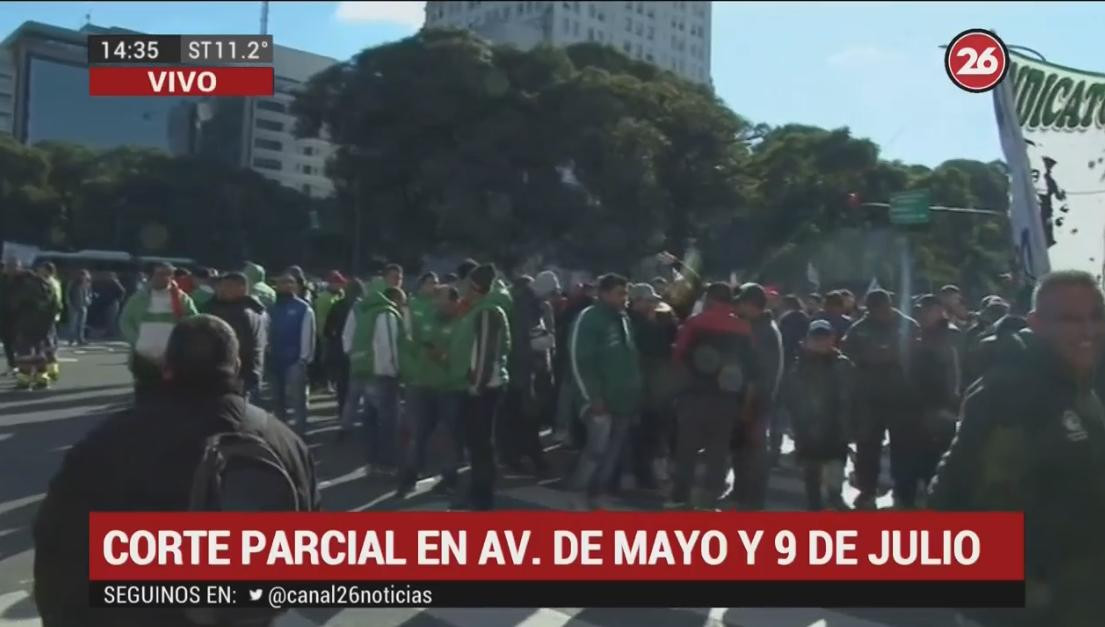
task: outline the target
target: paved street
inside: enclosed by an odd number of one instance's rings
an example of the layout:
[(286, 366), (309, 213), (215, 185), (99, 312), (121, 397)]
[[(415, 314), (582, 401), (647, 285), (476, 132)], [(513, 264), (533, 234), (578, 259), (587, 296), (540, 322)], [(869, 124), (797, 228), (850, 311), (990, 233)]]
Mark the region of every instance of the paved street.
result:
[[(27, 627), (40, 625), (31, 597), (33, 552), (30, 527), (49, 480), (69, 446), (97, 423), (105, 413), (129, 401), (130, 387), (122, 345), (97, 345), (82, 349), (62, 349), (62, 380), (55, 388), (44, 392), (13, 392), (11, 378), (0, 379), (0, 513), (0, 626)], [(475, 609), (309, 610), (288, 613), (280, 620), (280, 627), (335, 627), (361, 625), (423, 627), (475, 626), (494, 627), (517, 625), (528, 627), (612, 627), (624, 625), (692, 627), (725, 625), (735, 627), (911, 627), (956, 625), (950, 612), (934, 610), (848, 610), (712, 608), (652, 610), (625, 610), (562, 608), (486, 610)], [(419, 490), (403, 502), (389, 498), (388, 486), (365, 478), (360, 467), (360, 446), (355, 438), (336, 444), (333, 399), (324, 398), (315, 400), (309, 440), (319, 462), (325, 508), (333, 510), (443, 509), (447, 504), (426, 492), (429, 482), (421, 482)], [(549, 485), (537, 485), (523, 478), (505, 479), (500, 503), (504, 507), (528, 509), (564, 508), (568, 501), (567, 494)], [(801, 483), (797, 475), (784, 469), (771, 479), (770, 507), (777, 510), (800, 509), (803, 503)], [(629, 498), (622, 504), (629, 509), (655, 509), (655, 504)]]

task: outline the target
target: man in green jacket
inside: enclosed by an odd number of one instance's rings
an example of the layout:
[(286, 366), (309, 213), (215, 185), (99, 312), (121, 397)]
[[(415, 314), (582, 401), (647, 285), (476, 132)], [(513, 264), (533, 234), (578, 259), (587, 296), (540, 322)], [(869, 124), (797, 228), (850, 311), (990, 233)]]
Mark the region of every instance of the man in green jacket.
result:
[(626, 313), (629, 280), (613, 273), (600, 277), (598, 284), (598, 302), (580, 313), (570, 335), (570, 372), (578, 393), (584, 404), (584, 418), (587, 430), (586, 444), (576, 469), (575, 484), (582, 499), (576, 503), (577, 508), (590, 509), (598, 505), (597, 500), (610, 486), (629, 432), (642, 410), (643, 386), (639, 356), (631, 323)]
[(368, 467), (370, 472), (394, 473), (404, 466), (398, 428), (400, 355), (405, 336), (399, 306), (385, 296), (386, 284), (378, 277), (367, 287), (364, 298), (356, 304), (346, 321), (342, 336), (344, 349), (350, 360), (350, 384), (342, 418), (343, 425), (352, 425), (362, 399), (366, 402), (363, 422), (368, 448)]
[(140, 391), (158, 383), (161, 379), (161, 364), (170, 334), (177, 321), (189, 316), (196, 315), (197, 311), (191, 298), (173, 282), (173, 266), (161, 263), (154, 266), (148, 284), (129, 298), (121, 312), (119, 322), (121, 333), (132, 349), (130, 366), (135, 380), (136, 391)]
[(1105, 556), (1105, 414), (1095, 383), (1095, 372), (1105, 347), (1105, 299), (1094, 276), (1084, 272), (1062, 271), (1043, 277), (1037, 287), (1029, 320), (1031, 330), (1017, 336), (1025, 349), (1018, 355), (992, 369), (970, 388), (955, 440), (937, 470), (928, 504), (933, 509), (957, 511), (1024, 511), (1026, 610), (990, 610), (974, 618), (985, 624), (1004, 627), (1039, 626), (1087, 627), (1101, 624), (1105, 611), (1105, 597), (1099, 590)]
[(427, 272), (419, 278), (416, 291), (410, 299), (408, 308), (409, 316), (407, 322), (413, 336), (424, 320), (429, 320), (432, 325), (438, 316), (439, 280), (437, 274), (433, 272)]
[(264, 267), (258, 264), (247, 261), (244, 265), (243, 271), (250, 283), (250, 295), (256, 298), (267, 308), (272, 306), (276, 300), (276, 293), (266, 282), (266, 272)]
[(451, 382), (465, 381), (466, 395), (462, 412), (466, 444), (471, 464), (469, 507), (476, 510), (491, 510), (494, 506), (495, 457), (492, 437), (496, 418), (509, 378), (507, 362), (511, 344), (509, 321), (510, 295), (493, 265), (487, 264), (473, 269), (465, 283), (464, 312), (454, 329), (450, 343), (449, 368)]
[(406, 410), (413, 426), (413, 448), (400, 482), (399, 494), (404, 495), (412, 489), (425, 465), (429, 444), (434, 431), (439, 426), (447, 432), (448, 445), (438, 458), (436, 465), (443, 478), (433, 489), (440, 493), (452, 493), (457, 486), (457, 473), (464, 454), (464, 432), (461, 418), (468, 382), (464, 372), (450, 366), (450, 349), (460, 303), (460, 292), (452, 286), (436, 286), (433, 311), (414, 318), (410, 343), (402, 362), (402, 378), (406, 385)]

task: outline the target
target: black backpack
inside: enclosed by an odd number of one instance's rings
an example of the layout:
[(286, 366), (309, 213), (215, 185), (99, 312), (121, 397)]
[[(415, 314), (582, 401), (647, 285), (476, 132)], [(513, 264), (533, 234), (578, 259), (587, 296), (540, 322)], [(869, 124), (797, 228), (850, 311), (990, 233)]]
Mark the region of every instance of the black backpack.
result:
[[(195, 511), (266, 512), (277, 511), (306, 511), (309, 506), (303, 503), (288, 467), (268, 442), (253, 433), (229, 431), (215, 434), (207, 439), (200, 462), (194, 470), (189, 509)], [(281, 611), (261, 607), (257, 608), (194, 608), (187, 611), (188, 619), (199, 625), (225, 626), (268, 625)], [(246, 405), (243, 417), (244, 424), (262, 427), (270, 418), (267, 413), (255, 407)]]

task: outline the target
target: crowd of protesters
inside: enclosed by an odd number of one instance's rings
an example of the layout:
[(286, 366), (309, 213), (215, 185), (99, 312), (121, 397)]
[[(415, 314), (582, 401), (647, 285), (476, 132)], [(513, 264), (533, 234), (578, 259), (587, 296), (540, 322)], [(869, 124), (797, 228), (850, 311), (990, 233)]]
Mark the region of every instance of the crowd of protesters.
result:
[[(435, 490), (453, 495), (457, 507), (492, 509), (496, 476), (505, 471), (549, 480), (561, 475), (577, 497), (569, 505), (582, 509), (606, 506), (626, 484), (661, 495), (669, 508), (720, 508), (728, 497), (741, 509), (764, 508), (769, 478), (788, 435), (805, 482), (808, 508), (847, 508), (842, 493), (848, 456), (854, 461), (855, 508), (874, 509), (886, 435), (895, 503), (902, 508), (919, 507), (939, 460), (954, 436), (959, 405), (968, 386), (1007, 356), (1027, 323), (1000, 296), (987, 296), (972, 314), (955, 285), (902, 302), (882, 289), (870, 289), (858, 300), (850, 290), (782, 295), (772, 286), (704, 281), (666, 252), (661, 259), (677, 269), (673, 276), (636, 284), (614, 273), (564, 288), (553, 271), (508, 279), (492, 265), (465, 261), (449, 276), (424, 273), (405, 293), (403, 268), (392, 263), (364, 282), (333, 270), (321, 281), (311, 281), (297, 265), (272, 278), (255, 262), (231, 272), (155, 265), (118, 311), (118, 333), (131, 347), (130, 365), (138, 395), (160, 386), (168, 338), (179, 321), (202, 312), (224, 320), (237, 335), (240, 366), (237, 377), (244, 399), (262, 404), (305, 436), (312, 393), (336, 393), (339, 440), (355, 432), (365, 441), (367, 473), (393, 477), (399, 497), (428, 475), (441, 476)], [(64, 308), (69, 344), (83, 345), (95, 289), (90, 272), (78, 269), (63, 290), (49, 262), (27, 272), (13, 262), (4, 277), (4, 343), (21, 388), (44, 387), (56, 375), (57, 321)], [(547, 427), (553, 440), (579, 452), (572, 468), (552, 468), (540, 435)], [(458, 469), (470, 465), (467, 486), (459, 486)], [(430, 456), (433, 441), (445, 443)]]
[[(367, 474), (392, 484), (399, 499), (430, 478), (455, 509), (494, 510), (497, 478), (509, 472), (562, 481), (573, 509), (618, 508), (612, 497), (631, 485), (672, 509), (764, 509), (773, 468), (789, 458), (802, 473), (808, 509), (875, 509), (886, 442), (896, 508), (1025, 510), (1029, 596), (1040, 616), (1101, 616), (1085, 570), (1105, 557), (1100, 531), (1105, 522), (1105, 413), (1100, 398), (1105, 389), (1105, 299), (1093, 276), (1076, 272), (1057, 272), (1038, 281), (1030, 312), (1014, 311), (1002, 296), (985, 296), (973, 313), (957, 286), (905, 297), (874, 287), (858, 297), (846, 288), (822, 294), (785, 294), (757, 283), (707, 282), (665, 253), (684, 273), (639, 284), (614, 273), (563, 288), (556, 272), (507, 278), (491, 264), (465, 261), (450, 275), (422, 274), (406, 293), (403, 268), (393, 264), (363, 281), (334, 271), (314, 284), (294, 265), (268, 282), (263, 268), (249, 262), (241, 271), (187, 273), (159, 264), (120, 309), (118, 327), (130, 347), (136, 402), (76, 446), (53, 484), (36, 528), (43, 555), (79, 554), (83, 547), (51, 546), (70, 517), (74, 486), (116, 481), (135, 483), (125, 497), (105, 492), (91, 501), (109, 509), (186, 509), (194, 506), (197, 457), (204, 448), (151, 447), (141, 462), (151, 467), (175, 463), (173, 489), (163, 495), (127, 468), (105, 462), (140, 429), (183, 429), (180, 441), (199, 442), (222, 428), (270, 439), (296, 485), (293, 509), (319, 508), (311, 454), (305, 446), (312, 392), (337, 394), (337, 438), (363, 438)], [(28, 272), (11, 262), (1, 284), (3, 341), (23, 385), (55, 376), (58, 313), (68, 307), (71, 342), (79, 344), (92, 287), (82, 271), (64, 293), (49, 263)], [(568, 465), (552, 463), (546, 454), (551, 441), (575, 452)], [(843, 495), (849, 458), (858, 495), (850, 505)], [(215, 420), (185, 426), (197, 411)], [(263, 404), (278, 420), (266, 421), (253, 404)], [(786, 442), (793, 442), (793, 456), (782, 456)], [(1007, 616), (986, 622), (1014, 625)]]

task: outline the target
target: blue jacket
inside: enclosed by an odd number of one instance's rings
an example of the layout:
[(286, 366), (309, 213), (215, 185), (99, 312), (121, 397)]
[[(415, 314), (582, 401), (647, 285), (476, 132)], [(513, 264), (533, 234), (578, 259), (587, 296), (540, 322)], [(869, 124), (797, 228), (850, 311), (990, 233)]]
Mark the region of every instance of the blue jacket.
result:
[(270, 363), (274, 369), (285, 369), (299, 362), (310, 362), (314, 355), (316, 336), (314, 312), (307, 302), (295, 296), (279, 295), (275, 303), (268, 308)]

